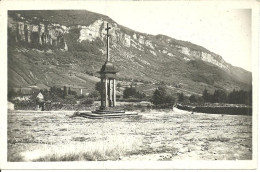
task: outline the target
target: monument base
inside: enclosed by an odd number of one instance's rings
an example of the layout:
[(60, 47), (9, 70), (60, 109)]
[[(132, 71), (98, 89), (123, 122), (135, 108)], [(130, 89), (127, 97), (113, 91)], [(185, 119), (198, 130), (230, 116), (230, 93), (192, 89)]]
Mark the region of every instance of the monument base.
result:
[(100, 106), (98, 110), (97, 108), (94, 112), (93, 110), (92, 113), (101, 114), (108, 114), (121, 113), (125, 113), (125, 112), (122, 108), (118, 107), (108, 107)]
[(102, 109), (102, 108), (99, 109), (94, 111), (82, 112), (75, 112), (72, 117), (76, 117), (77, 116), (87, 118), (94, 119), (111, 118), (124, 118), (128, 117), (135, 118), (141, 118), (141, 115), (138, 115), (138, 112), (127, 112), (123, 110), (118, 109), (118, 106), (117, 108), (113, 107), (109, 107), (109, 108)]

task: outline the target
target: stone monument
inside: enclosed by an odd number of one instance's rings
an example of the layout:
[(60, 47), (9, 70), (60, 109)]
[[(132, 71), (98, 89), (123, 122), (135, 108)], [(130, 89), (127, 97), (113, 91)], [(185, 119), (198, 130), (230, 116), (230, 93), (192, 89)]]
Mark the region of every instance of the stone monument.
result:
[(111, 107), (115, 107), (116, 105), (116, 75), (117, 71), (114, 66), (112, 62), (110, 62), (109, 49), (109, 29), (111, 29), (112, 28), (108, 26), (108, 22), (105, 30), (107, 31), (106, 40), (107, 38), (107, 56), (105, 64), (102, 67), (99, 73), (100, 73), (101, 77), (101, 85), (104, 86), (104, 89), (102, 89), (101, 98), (101, 103), (100, 110), (107, 110)]
[(117, 108), (116, 107), (116, 73), (118, 72), (115, 68), (113, 64), (110, 60), (109, 49), (109, 29), (112, 29), (110, 28), (107, 22), (107, 26), (105, 30), (107, 31), (106, 37), (107, 43), (107, 55), (105, 63), (102, 67), (99, 73), (101, 77), (102, 90), (101, 93), (101, 104), (100, 108), (94, 111), (90, 112), (75, 112), (72, 117), (77, 116), (79, 116), (93, 119), (102, 118), (112, 118), (133, 117), (142, 117), (136, 112), (126, 112)]

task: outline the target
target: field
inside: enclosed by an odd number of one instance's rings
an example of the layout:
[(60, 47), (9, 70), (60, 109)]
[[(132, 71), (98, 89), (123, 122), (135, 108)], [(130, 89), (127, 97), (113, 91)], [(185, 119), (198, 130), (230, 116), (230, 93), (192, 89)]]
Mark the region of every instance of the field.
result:
[(159, 161), (184, 160), (252, 160), (252, 117), (248, 116), (194, 113), (175, 109), (173, 110), (163, 111), (155, 110), (139, 113), (143, 117), (140, 119), (129, 118), (117, 119), (90, 119), (79, 117), (75, 117), (71, 118), (73, 112), (66, 111), (52, 112), (22, 112), (16, 111), (8, 113), (8, 161), (97, 161), (103, 161), (110, 160), (114, 161), (151, 160)]

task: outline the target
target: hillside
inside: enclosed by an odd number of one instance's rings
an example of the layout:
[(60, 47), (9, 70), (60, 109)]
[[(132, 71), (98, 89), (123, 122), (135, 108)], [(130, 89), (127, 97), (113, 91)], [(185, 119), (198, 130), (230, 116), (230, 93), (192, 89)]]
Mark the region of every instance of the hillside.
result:
[(225, 89), (228, 91), (235, 89), (247, 89), (251, 87), (252, 79), (252, 73), (237, 67), (234, 67), (223, 60), (222, 57), (198, 45), (188, 42), (179, 40), (163, 35), (150, 35), (129, 29), (115, 22), (106, 16), (86, 11), (72, 11), (68, 10), (54, 11), (9, 11), (8, 16), (8, 87), (13, 88), (26, 87), (35, 85), (40, 88), (54, 86), (69, 86), (76, 90), (83, 88), (88, 92), (94, 88), (94, 84), (99, 80), (97, 71), (99, 71), (106, 58), (105, 32), (104, 28), (107, 21), (112, 28), (110, 33), (111, 43), (110, 47), (111, 59), (119, 70), (118, 77), (121, 80), (132, 80), (139, 81), (143, 83), (157, 83), (163, 81), (169, 85), (200, 94), (205, 87), (210, 90), (219, 89)]

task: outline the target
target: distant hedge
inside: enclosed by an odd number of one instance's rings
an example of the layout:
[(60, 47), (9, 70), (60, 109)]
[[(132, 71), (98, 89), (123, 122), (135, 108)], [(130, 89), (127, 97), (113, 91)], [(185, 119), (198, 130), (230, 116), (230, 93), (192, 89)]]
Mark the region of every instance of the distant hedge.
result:
[(179, 109), (191, 111), (196, 112), (207, 113), (218, 114), (222, 114), (239, 115), (246, 115), (251, 116), (252, 114), (252, 107), (238, 107), (220, 106), (215, 106), (217, 107), (211, 106), (196, 106), (198, 107), (187, 106), (177, 105), (178, 110)]
[[(47, 111), (64, 110), (95, 110), (96, 107), (92, 105), (88, 104), (71, 104), (53, 103), (45, 103), (44, 110)], [(32, 102), (17, 102), (13, 105), (15, 105), (15, 110), (36, 110), (36, 103)]]

